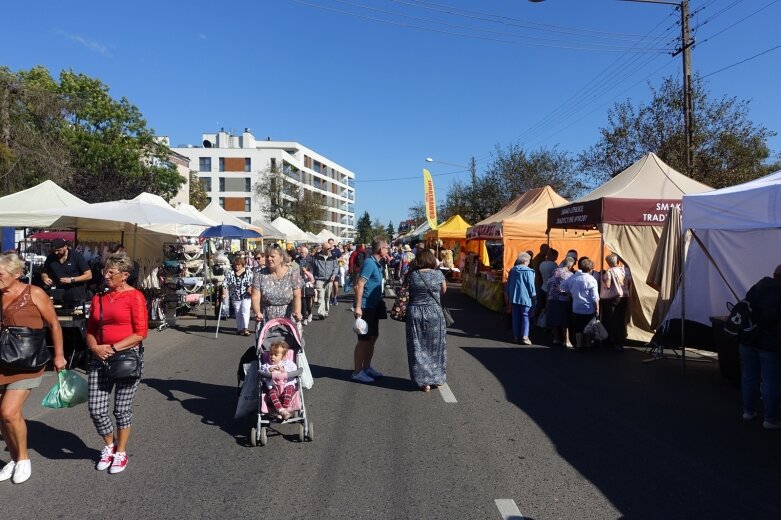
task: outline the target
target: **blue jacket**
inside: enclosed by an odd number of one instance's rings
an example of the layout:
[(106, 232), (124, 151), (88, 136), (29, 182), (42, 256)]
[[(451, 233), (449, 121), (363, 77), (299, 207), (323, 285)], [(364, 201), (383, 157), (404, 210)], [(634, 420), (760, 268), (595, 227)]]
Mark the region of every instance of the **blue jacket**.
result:
[(510, 303), (520, 305), (529, 306), (533, 306), (533, 299), (536, 298), (535, 283), (535, 271), (528, 266), (518, 265), (509, 270), (508, 281), (505, 289)]

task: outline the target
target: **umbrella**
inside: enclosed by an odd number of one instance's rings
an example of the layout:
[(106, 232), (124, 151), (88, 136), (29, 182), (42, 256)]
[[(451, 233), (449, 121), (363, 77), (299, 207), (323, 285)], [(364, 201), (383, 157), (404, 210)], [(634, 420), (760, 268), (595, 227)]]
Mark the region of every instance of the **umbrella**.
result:
[(203, 231), (199, 236), (202, 238), (234, 238), (238, 239), (259, 238), (263, 235), (255, 231), (247, 229), (242, 229), (236, 226), (222, 224), (220, 225), (212, 226)]

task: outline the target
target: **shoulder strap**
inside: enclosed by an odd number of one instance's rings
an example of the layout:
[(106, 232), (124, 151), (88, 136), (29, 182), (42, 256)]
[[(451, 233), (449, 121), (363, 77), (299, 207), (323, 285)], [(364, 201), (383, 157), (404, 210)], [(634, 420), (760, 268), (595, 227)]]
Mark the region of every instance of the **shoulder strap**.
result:
[(99, 296), (99, 302), (100, 306), (99, 315), (99, 322), (100, 340), (101, 345), (103, 342), (103, 304), (102, 299), (103, 301), (103, 296), (102, 292)]
[[(413, 271), (418, 273), (419, 277), (423, 282), (428, 292), (432, 297), (436, 302), (438, 300), (437, 299), (433, 291), (425, 279), (422, 274), (417, 271)], [(438, 302), (441, 307), (443, 306), (441, 300), (441, 298)]]
[(4, 313), (2, 300), (3, 298), (3, 294), (4, 293), (0, 292), (0, 328), (4, 327), (4, 318), (3, 311)]

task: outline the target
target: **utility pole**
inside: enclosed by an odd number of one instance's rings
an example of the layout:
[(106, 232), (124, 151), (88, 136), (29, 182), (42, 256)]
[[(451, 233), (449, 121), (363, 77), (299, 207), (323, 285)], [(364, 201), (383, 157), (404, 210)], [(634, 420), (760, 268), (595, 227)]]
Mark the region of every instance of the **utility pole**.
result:
[(694, 173), (693, 127), (692, 82), (691, 49), (693, 42), (690, 37), (689, 10), (689, 0), (682, 0), (679, 7), (681, 12), (681, 47), (672, 56), (682, 53), (683, 61), (683, 96), (685, 135), (685, 158), (686, 174), (691, 177)]
[(476, 191), (478, 185), (477, 178), (477, 170), (475, 157), (471, 156), (469, 164), (469, 168), (471, 176), (470, 201), (471, 210), (473, 214), (471, 215), (472, 223), (475, 223), (479, 221), (481, 216), (478, 213), (478, 202), (479, 196)]

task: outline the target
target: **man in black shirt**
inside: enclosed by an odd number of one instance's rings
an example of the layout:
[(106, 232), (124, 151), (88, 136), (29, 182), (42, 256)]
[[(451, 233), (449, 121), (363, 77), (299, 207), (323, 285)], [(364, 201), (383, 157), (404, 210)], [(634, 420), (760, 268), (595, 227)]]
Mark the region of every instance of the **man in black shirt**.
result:
[(92, 272), (83, 256), (67, 246), (66, 242), (61, 239), (54, 239), (51, 244), (52, 253), (48, 255), (45, 261), (42, 276), (44, 284), (48, 287), (56, 286), (65, 290), (62, 302), (64, 306), (73, 307), (81, 304), (86, 300), (85, 283), (92, 279)]

